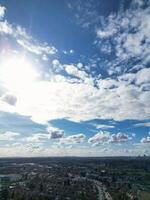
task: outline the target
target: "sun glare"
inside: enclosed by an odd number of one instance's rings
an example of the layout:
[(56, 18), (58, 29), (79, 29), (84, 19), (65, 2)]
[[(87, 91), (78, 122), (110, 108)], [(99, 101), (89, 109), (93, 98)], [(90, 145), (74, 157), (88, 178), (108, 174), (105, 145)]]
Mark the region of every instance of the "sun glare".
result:
[(37, 72), (31, 63), (28, 59), (22, 56), (16, 57), (18, 56), (11, 56), (9, 57), (4, 57), (4, 58), (0, 64), (0, 79), (3, 85), (9, 90), (14, 91), (16, 92), (20, 90), (27, 89), (36, 79), (38, 74)]

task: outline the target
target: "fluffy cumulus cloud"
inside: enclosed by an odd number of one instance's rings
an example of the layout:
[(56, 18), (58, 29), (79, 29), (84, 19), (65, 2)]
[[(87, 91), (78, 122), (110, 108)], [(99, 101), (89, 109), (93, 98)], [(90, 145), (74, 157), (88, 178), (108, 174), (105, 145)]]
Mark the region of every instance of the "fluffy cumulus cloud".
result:
[(64, 145), (71, 145), (81, 143), (85, 140), (86, 136), (83, 134), (78, 134), (74, 135), (71, 135), (67, 137), (61, 138), (59, 142), (59, 144)]
[(90, 1), (83, 2), (79, 0), (76, 6), (71, 6), (76, 8), (76, 15), (77, 20), (84, 28), (88, 28), (94, 32), (96, 36), (94, 43), (100, 49), (100, 53), (104, 54), (109, 55), (109, 60), (105, 66), (107, 69), (109, 75), (115, 74), (119, 74), (131, 69), (132, 65), (137, 65), (134, 63), (140, 63), (144, 67), (149, 65), (150, 59), (149, 52), (150, 46), (150, 41), (149, 36), (150, 28), (149, 15), (149, 11), (150, 1), (140, 0), (132, 0), (128, 3), (128, 7), (126, 1), (121, 1), (120, 10), (113, 12), (113, 11), (104, 17), (99, 12), (102, 6), (102, 2), (98, 1), (94, 3)]
[(5, 7), (0, 5), (0, 19), (2, 19), (4, 17), (6, 8)]
[(83, 65), (82, 63), (74, 64), (62, 64), (58, 59), (54, 59), (52, 62), (52, 65), (54, 72), (62, 72), (62, 71), (66, 73), (68, 77), (69, 76), (70, 77), (70, 81), (73, 80), (75, 80), (77, 82), (91, 82), (92, 85), (92, 78), (83, 68), (82, 70)]
[[(48, 123), (46, 122), (53, 119), (68, 118), (74, 121), (83, 121), (95, 119), (113, 119), (119, 121), (129, 119), (133, 119), (142, 120), (149, 119), (150, 115), (150, 106), (149, 102), (150, 94), (148, 87), (149, 83), (149, 79), (146, 78), (150, 72), (149, 68), (147, 71), (147, 76), (141, 76), (143, 69), (138, 72), (133, 74), (132, 73), (128, 73), (118, 77), (115, 79), (110, 78), (106, 79), (87, 78), (86, 81), (79, 82), (79, 81), (73, 78), (60, 75), (58, 76), (52, 75), (49, 80), (43, 80), (36, 82), (31, 83), (29, 88), (24, 87), (24, 90), (18, 90), (16, 94), (17, 103), (13, 109), (8, 107), (3, 102), (3, 107), (1, 103), (1, 111), (9, 110), (12, 112), (16, 112), (23, 115), (31, 116), (32, 120), (39, 123)], [(98, 84), (96, 88), (94, 84)], [(132, 83), (134, 79), (135, 84)]]
[(150, 144), (150, 131), (148, 135), (148, 136), (144, 138), (141, 139), (141, 143), (146, 144)]
[(46, 129), (45, 133), (35, 133), (28, 137), (23, 138), (23, 141), (35, 143), (42, 142), (52, 139), (58, 139), (63, 137), (64, 135), (64, 131), (54, 127), (50, 126), (48, 126), (47, 131)]
[(118, 14), (110, 14), (107, 18), (103, 26), (97, 29), (97, 37), (101, 39), (112, 39), (112, 41), (115, 45), (116, 55), (119, 57), (125, 58), (134, 57), (138, 56), (145, 59), (146, 60), (148, 59), (149, 51), (149, 34), (150, 30), (149, 13), (149, 6), (148, 6), (150, 2), (144, 3), (147, 1), (140, 0), (138, 1), (134, 0), (130, 2), (130, 7), (123, 12), (119, 12)]
[(100, 131), (100, 132), (94, 135), (93, 137), (89, 138), (88, 142), (92, 144), (94, 146), (99, 144), (103, 144), (108, 143), (108, 142), (110, 138), (110, 133), (106, 131)]
[(74, 76), (84, 81), (87, 81), (85, 80), (89, 78), (89, 75), (84, 71), (77, 68), (76, 66), (72, 65), (65, 65), (64, 68), (65, 66), (65, 71), (70, 75)]
[(0, 141), (11, 141), (15, 140), (19, 135), (20, 137), (20, 133), (12, 132), (10, 131), (6, 131), (8, 132), (0, 133)]
[(6, 21), (0, 21), (0, 34), (3, 35), (8, 34), (9, 35), (13, 34), (13, 30), (11, 25), (5, 20)]
[(58, 59), (54, 59), (52, 62), (52, 66), (55, 72), (59, 72), (59, 71), (63, 70), (63, 66), (62, 65)]
[(128, 135), (124, 133), (110, 134), (110, 132), (105, 131), (101, 131), (99, 132), (93, 136), (94, 137), (89, 138), (88, 143), (92, 144), (92, 146), (95, 146), (101, 144), (117, 143), (126, 142), (132, 139), (132, 138), (128, 136)]
[(50, 138), (51, 139), (55, 139), (62, 138), (64, 134), (64, 131), (57, 128), (51, 127), (49, 126), (47, 130), (49, 134)]
[(31, 136), (24, 138), (23, 137), (23, 141), (30, 142), (30, 143), (34, 143), (43, 142), (49, 139), (50, 139), (50, 135), (46, 133), (34, 133), (36, 134), (32, 134)]
[(127, 134), (122, 133), (118, 133), (116, 134), (112, 134), (109, 141), (111, 143), (124, 142), (131, 140), (131, 136), (130, 138)]
[(146, 83), (147, 85), (147, 87), (150, 82), (150, 68), (145, 68), (140, 70), (136, 73), (126, 73), (121, 76), (119, 76), (119, 79), (125, 81), (129, 82), (127, 83), (133, 83), (134, 81), (136, 85), (140, 85)]

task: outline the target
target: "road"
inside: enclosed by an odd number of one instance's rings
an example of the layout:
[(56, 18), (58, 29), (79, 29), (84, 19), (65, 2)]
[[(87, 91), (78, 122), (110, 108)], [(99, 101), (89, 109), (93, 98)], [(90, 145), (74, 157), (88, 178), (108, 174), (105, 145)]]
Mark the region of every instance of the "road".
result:
[(83, 179), (81, 180), (87, 180), (94, 183), (98, 190), (98, 200), (113, 200), (111, 196), (107, 191), (106, 188), (100, 181), (92, 179), (81, 177), (79, 176), (75, 179), (81, 179), (79, 180)]

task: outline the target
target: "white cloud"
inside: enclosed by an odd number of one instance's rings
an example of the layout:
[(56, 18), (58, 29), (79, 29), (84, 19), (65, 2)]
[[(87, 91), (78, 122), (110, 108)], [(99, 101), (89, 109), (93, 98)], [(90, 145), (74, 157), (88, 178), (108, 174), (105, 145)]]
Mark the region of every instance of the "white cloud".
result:
[(0, 149), (0, 155), (1, 157), (6, 156), (4, 157), (9, 156), (24, 156), (28, 157), (33, 156), (37, 156), (42, 155), (43, 147), (44, 146), (40, 143), (30, 143), (32, 142), (24, 143), (15, 143), (17, 142), (9, 144), (8, 144), (4, 146), (1, 146)]
[(96, 127), (96, 129), (106, 129), (115, 128), (115, 126), (114, 125), (100, 124), (90, 124)]
[(18, 39), (17, 42), (19, 44), (24, 48), (29, 51), (38, 55), (49, 54), (55, 54), (57, 51), (55, 47), (51, 47), (45, 44), (42, 45), (40, 44), (35, 43), (34, 45), (33, 41), (30, 41), (22, 39)]
[[(84, 82), (84, 83), (93, 85), (94, 84), (93, 82), (93, 78), (87, 73), (83, 67), (83, 64), (82, 63), (74, 64), (65, 64), (59, 63), (61, 62), (57, 59), (54, 59), (52, 62), (52, 66), (55, 72), (65, 71), (63, 72), (67, 73), (68, 77), (67, 79), (64, 75), (65, 80), (71, 82), (71, 81), (74, 82)], [(62, 77), (61, 78), (64, 76), (57, 76), (59, 75), (55, 76), (55, 78), (58, 77), (56, 78), (60, 77), (58, 78)]]
[(146, 68), (142, 69), (139, 71), (138, 72), (136, 75), (136, 84), (139, 84), (146, 83), (150, 82), (150, 68)]
[(6, 21), (0, 21), (0, 34), (4, 35), (5, 34), (9, 34), (9, 35), (13, 34), (13, 30), (11, 25), (5, 20)]
[(65, 70), (68, 74), (76, 77), (81, 79), (82, 80), (86, 82), (86, 80), (89, 80), (89, 75), (84, 71), (77, 68), (76, 66), (72, 65), (64, 65)]
[[(149, 90), (145, 90), (142, 88), (148, 87), (150, 76), (150, 69), (139, 69), (137, 73), (127, 73), (121, 76), (114, 78), (103, 78), (93, 77), (87, 73), (82, 63), (74, 64), (61, 64), (60, 61), (55, 59), (51, 64), (54, 69), (58, 70), (65, 70), (68, 76), (60, 75), (54, 75), (49, 72), (47, 80), (39, 80), (32, 83), (27, 83), (28, 87), (24, 86), (27, 84), (24, 80), (23, 90), (18, 90), (15, 95), (17, 102), (14, 106), (8, 105), (8, 102), (0, 100), (0, 111), (15, 112), (21, 115), (30, 116), (33, 121), (46, 124), (50, 120), (55, 119), (66, 118), (75, 121), (83, 121), (95, 119), (112, 119), (119, 121), (128, 119), (141, 120), (149, 119), (150, 115), (150, 102), (149, 104), (150, 94)], [(19, 26), (13, 27), (9, 24), (7, 24), (13, 32), (9, 31), (2, 31), (5, 32), (10, 32), (20, 43), (25, 48), (32, 52), (41, 56), (51, 54), (54, 49), (50, 47), (46, 44), (42, 44), (32, 39), (26, 32), (26, 30)], [(116, 16), (109, 16), (108, 21), (112, 24), (120, 23), (120, 18)], [(29, 77), (18, 77), (21, 85), (21, 79), (25, 80)], [(12, 87), (10, 85), (9, 90), (10, 94), (14, 92)], [(128, 20), (123, 21), (123, 26), (128, 25)], [(13, 78), (15, 81), (15, 76), (13, 73)], [(5, 24), (6, 20), (1, 22)], [(147, 13), (147, 10), (143, 11)], [(19, 85), (17, 81), (17, 87)]]
[[(149, 73), (149, 70), (146, 70), (147, 75), (142, 75), (145, 69), (141, 69), (141, 70), (134, 74), (128, 73), (118, 77), (117, 79), (99, 79), (88, 77), (83, 73), (82, 79), (86, 80), (88, 81), (81, 81), (71, 77), (67, 77), (60, 75), (51, 75), (49, 80), (43, 80), (31, 83), (29, 88), (28, 87), (23, 90), (19, 90), (15, 96), (17, 99), (17, 103), (13, 109), (15, 113), (16, 112), (23, 115), (31, 116), (32, 120), (39, 123), (48, 123), (46, 122), (53, 119), (64, 118), (68, 118), (75, 121), (83, 121), (95, 119), (113, 119), (117, 121), (128, 119), (133, 119), (142, 120), (149, 119), (150, 113), (149, 104), (150, 92), (142, 89), (147, 84), (149, 80), (147, 77)], [(7, 106), (4, 103), (0, 105), (0, 110), (12, 110), (12, 108)], [(76, 73), (78, 76), (78, 69), (73, 66), (73, 72), (72, 69), (72, 64), (71, 66), (71, 70), (67, 71), (74, 74), (74, 68)], [(97, 87), (94, 86), (94, 81), (97, 85)], [(135, 85), (131, 83), (134, 81)], [(9, 88), (11, 92), (11, 88)]]
[(120, 133), (120, 132), (116, 134), (110, 134), (110, 132), (106, 131), (101, 131), (99, 132), (93, 136), (94, 137), (89, 138), (88, 143), (92, 144), (92, 146), (95, 146), (101, 144), (115, 143), (119, 143), (124, 142), (131, 140), (131, 136), (130, 138), (127, 134), (123, 133)]
[(55, 59), (52, 61), (52, 65), (55, 67), (59, 66), (60, 64), (59, 60)]
[(52, 62), (52, 64), (54, 71), (58, 72), (62, 70), (63, 70), (63, 66), (58, 59), (54, 59)]
[(5, 14), (5, 7), (1, 6), (0, 7), (0, 34), (5, 36), (9, 35), (11, 38), (12, 39), (27, 51), (31, 52), (32, 53), (37, 55), (41, 55), (43, 58), (47, 58), (46, 55), (52, 55), (56, 53), (57, 53), (57, 49), (53, 46), (50, 46), (46, 43), (41, 43), (37, 41), (30, 35), (29, 35), (25, 29), (26, 28), (21, 27), (20, 25), (16, 25), (10, 24), (7, 20), (3, 19), (3, 18)]
[(91, 143), (93, 147), (94, 146), (95, 146), (99, 144), (103, 144), (108, 143), (108, 142), (110, 138), (110, 133), (106, 131), (100, 131), (100, 132), (94, 135), (93, 137), (89, 138), (88, 143)]
[(74, 50), (72, 49), (68, 50), (67, 52), (67, 50), (63, 50), (63, 53), (67, 55), (74, 54)]
[(118, 77), (119, 80), (126, 81), (128, 83), (132, 83), (134, 80), (135, 84), (140, 85), (145, 83), (149, 83), (150, 81), (150, 68), (143, 68), (145, 69), (141, 69), (136, 73), (127, 73), (122, 75)]
[(51, 139), (55, 139), (62, 138), (64, 134), (64, 131), (57, 128), (55, 128), (50, 126), (49, 125), (47, 130), (49, 134), (50, 138)]
[(121, 84), (114, 79), (108, 78), (105, 79), (102, 79), (98, 80), (98, 87), (102, 89), (110, 89), (114, 87), (117, 87)]
[(16, 139), (16, 137), (20, 136), (20, 133), (12, 132), (10, 131), (6, 131), (8, 132), (0, 133), (0, 141), (12, 141)]
[(83, 68), (83, 64), (82, 63), (78, 63), (77, 66), (80, 70), (81, 69)]
[[(150, 45), (150, 40), (149, 36), (150, 28), (149, 11), (150, 1), (146, 1), (142, 0), (137, 2), (133, 0), (129, 4), (128, 8), (124, 8), (121, 12), (116, 13), (112, 13), (105, 18), (101, 17), (97, 14), (97, 19), (99, 19), (94, 26), (99, 28), (94, 29), (96, 33), (97, 37), (95, 44), (98, 45), (101, 50), (105, 53), (109, 54), (113, 48), (113, 54), (117, 56), (109, 63), (108, 68), (108, 72), (110, 75), (119, 73), (124, 71), (130, 68), (129, 59), (133, 59), (140, 63), (142, 63), (145, 67), (149, 63)], [(89, 8), (89, 13), (92, 8), (92, 4)]]
[(70, 54), (74, 54), (74, 50), (72, 49), (68, 52), (70, 52)]
[(149, 135), (146, 137), (141, 139), (141, 143), (150, 144), (150, 132)]
[(131, 140), (132, 138), (127, 135), (128, 134), (120, 133), (120, 132), (116, 134), (112, 134), (110, 138), (109, 143), (113, 143), (124, 142)]
[(0, 5), (0, 19), (2, 19), (5, 15), (6, 8), (5, 7)]
[(16, 108), (14, 108), (16, 107), (12, 105), (7, 103), (8, 102), (3, 101), (0, 97), (0, 111), (5, 112), (11, 113), (15, 113)]
[[(130, 65), (137, 63), (141, 64), (145, 67), (150, 61), (149, 57), (150, 41), (149, 34), (150, 30), (149, 11), (150, 1), (140, 0), (131, 0), (126, 8), (124, 2), (121, 2), (120, 7), (117, 12), (112, 12), (106, 16), (101, 16), (98, 9), (102, 7), (100, 1), (94, 4), (91, 2), (84, 2), (80, 1), (77, 3), (72, 3), (72, 8), (68, 7), (72, 10), (74, 6), (76, 11), (75, 15), (77, 22), (85, 28), (89, 28), (90, 32), (92, 30), (95, 32), (96, 36), (94, 43), (101, 51), (101, 53), (108, 54), (108, 55), (112, 52), (112, 56), (109, 56), (110, 61), (106, 62), (106, 67), (109, 75), (123, 73), (128, 70), (132, 67), (134, 67)], [(99, 55), (96, 56), (99, 58)]]
[(16, 31), (15, 35), (16, 33), (16, 36), (20, 36), (28, 40), (32, 39), (32, 37), (26, 32), (25, 28), (22, 27), (18, 25), (16, 27), (15, 33)]
[(67, 145), (71, 145), (80, 143), (84, 142), (84, 141), (86, 137), (84, 134), (77, 134), (75, 135), (71, 135), (67, 137), (62, 138), (60, 139), (59, 144)]
[(18, 156), (16, 155), (28, 157), (35, 156), (80, 156), (88, 156), (86, 157), (93, 156), (133, 156), (142, 155), (146, 153), (146, 155), (150, 155), (149, 147), (149, 145), (147, 149), (144, 144), (142, 149), (138, 147), (130, 148), (122, 148), (122, 146), (114, 146), (114, 148), (106, 148), (98, 146), (89, 149), (89, 147), (88, 146), (80, 145), (56, 145), (52, 145), (49, 147), (42, 146), (44, 145), (40, 143), (36, 143), (22, 144), (24, 143), (17, 144), (13, 143), (15, 144), (4, 146), (0, 146), (0, 155), (1, 157), (5, 156)]
[(131, 134), (133, 138), (134, 137), (137, 135), (134, 133)]
[(150, 127), (150, 122), (145, 122), (141, 123), (138, 123), (133, 126), (137, 127)]
[(46, 54), (43, 54), (42, 59), (42, 60), (47, 61), (49, 60)]
[[(15, 107), (15, 112), (24, 115), (31, 116), (32, 120), (39, 123), (48, 123), (46, 122), (53, 119), (68, 118), (75, 121), (83, 121), (95, 119), (113, 119), (119, 121), (129, 119), (133, 119), (142, 120), (149, 119), (150, 115), (149, 103), (150, 93), (149, 91), (140, 90), (143, 84), (139, 85), (135, 85), (128, 83), (131, 81), (125, 81), (125, 79), (121, 78), (117, 80), (109, 79), (100, 80), (96, 89), (91, 83), (78, 82), (74, 79), (67, 78), (63, 76), (59, 75), (59, 79), (54, 76), (51, 76), (50, 81), (40, 81), (30, 84), (30, 89), (29, 87), (25, 89), (20, 91), (17, 95), (16, 93), (17, 103)], [(3, 107), (7, 107), (3, 103)]]
[(16, 96), (12, 94), (7, 93), (3, 95), (0, 99), (5, 102), (13, 106), (16, 104), (17, 100)]
[(28, 137), (23, 138), (22, 140), (24, 141), (34, 143), (32, 142), (36, 143), (41, 142), (52, 139), (58, 139), (63, 137), (64, 135), (64, 131), (54, 127), (50, 126), (48, 126), (46, 132), (44, 133), (35, 133)]
[(21, 139), (24, 141), (29, 142), (33, 142), (31, 143), (35, 142), (35, 143), (44, 141), (48, 139), (50, 139), (50, 135), (46, 133), (34, 133), (36, 134), (32, 134), (31, 136)]
[[(126, 52), (124, 52), (125, 54), (133, 56), (143, 56), (146, 58), (149, 51), (149, 34), (150, 30), (149, 15), (149, 7), (147, 7), (144, 9), (140, 6), (135, 7), (135, 4), (134, 0), (133, 3), (130, 5), (133, 5), (134, 7), (133, 7), (125, 12), (123, 17), (117, 17), (120, 19), (115, 19), (117, 24), (121, 23), (122, 28), (124, 28), (123, 25), (125, 24), (122, 24), (125, 19), (129, 21), (125, 27), (127, 31), (125, 32), (127, 33), (119, 33), (119, 34), (116, 39), (118, 43), (117, 48), (120, 47), (120, 48), (123, 47), (124, 48)], [(131, 28), (135, 30), (135, 32), (131, 32)]]
[[(85, 66), (81, 63), (73, 64), (67, 64), (61, 63), (58, 59), (54, 59), (50, 64), (50, 68), (46, 78), (41, 78), (29, 83), (24, 82), (22, 90), (18, 89), (14, 95), (13, 85), (15, 80), (14, 74), (9, 74), (10, 80), (13, 75), (13, 84), (9, 84), (8, 93), (1, 94), (0, 101), (0, 111), (11, 112), (30, 117), (35, 122), (46, 125), (49, 120), (65, 118), (75, 121), (83, 121), (97, 119), (113, 119), (118, 121), (130, 119), (139, 120), (146, 120), (150, 118), (150, 68), (144, 68), (149, 59), (148, 55), (149, 51), (149, 31), (150, 25), (148, 17), (148, 9), (141, 7), (143, 0), (134, 2), (134, 4), (122, 14), (110, 14), (101, 28), (96, 29), (97, 41), (113, 40), (115, 50), (118, 57), (108, 70), (111, 76), (115, 70), (118, 74), (122, 71), (120, 63), (123, 59), (127, 59), (137, 57), (143, 60), (141, 65), (132, 66), (131, 72), (120, 76), (105, 78), (90, 75), (90, 67), (98, 67), (95, 60), (92, 65)], [(26, 29), (18, 25), (10, 24), (5, 18), (5, 7), (0, 6), (0, 35), (3, 37), (14, 39), (18, 45), (30, 53), (40, 56), (44, 61), (51, 60), (49, 56), (57, 52), (56, 48), (45, 43), (39, 42), (27, 33)], [(51, 139), (56, 139), (61, 144), (66, 144), (71, 146), (77, 144), (85, 140), (85, 134), (78, 134), (66, 137), (62, 130), (52, 127), (48, 127), (47, 132), (34, 134), (26, 138), (26, 142), (33, 143), (33, 148), (31, 144), (29, 149), (40, 149), (36, 144)], [(112, 134), (109, 132), (99, 132), (88, 140), (93, 145), (108, 143), (118, 143), (127, 141), (131, 139), (129, 136), (123, 133)], [(18, 133), (7, 132), (2, 134), (1, 138), (5, 139), (9, 137), (11, 141), (12, 139), (20, 135), (14, 135)], [(95, 128), (102, 129), (114, 128), (113, 125), (98, 124)], [(20, 84), (16, 83), (17, 87), (21, 85), (21, 79), (28, 80), (28, 76), (25, 74), (19, 78)], [(107, 52), (112, 50), (105, 42), (102, 51)], [(149, 137), (141, 139), (141, 143), (148, 143), (149, 139)], [(149, 126), (149, 122), (144, 123), (138, 123), (137, 126)], [(63, 53), (72, 55), (74, 50), (70, 50)], [(59, 75), (53, 72), (65, 72)], [(2, 78), (0, 75), (0, 83), (2, 83)], [(91, 19), (95, 20), (92, 16)]]
[(102, 30), (100, 28), (96, 30), (97, 37), (101, 39), (105, 39), (110, 37), (114, 35), (117, 31), (117, 30), (113, 25), (112, 23), (110, 27), (109, 25), (107, 28), (108, 29)]

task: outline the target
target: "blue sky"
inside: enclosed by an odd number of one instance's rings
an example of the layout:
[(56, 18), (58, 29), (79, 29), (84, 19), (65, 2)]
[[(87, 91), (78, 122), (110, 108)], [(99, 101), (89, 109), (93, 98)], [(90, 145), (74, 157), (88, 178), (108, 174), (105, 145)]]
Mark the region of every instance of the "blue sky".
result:
[(150, 53), (149, 48), (150, 41), (149, 37), (150, 29), (150, 15), (149, 11), (150, 1), (138, 0), (127, 1), (123, 0), (88, 0), (84, 1), (80, 0), (75, 1), (67, 0), (58, 1), (58, 0), (45, 1), (37, 0), (28, 1), (10, 0), (0, 0), (0, 156), (111, 156), (125, 156), (150, 155), (150, 105), (149, 101), (150, 97)]

